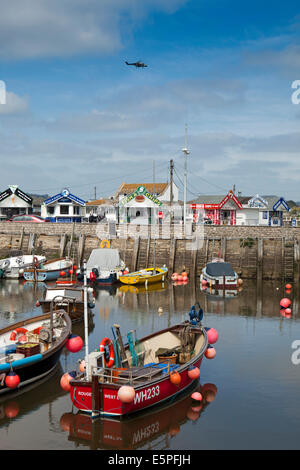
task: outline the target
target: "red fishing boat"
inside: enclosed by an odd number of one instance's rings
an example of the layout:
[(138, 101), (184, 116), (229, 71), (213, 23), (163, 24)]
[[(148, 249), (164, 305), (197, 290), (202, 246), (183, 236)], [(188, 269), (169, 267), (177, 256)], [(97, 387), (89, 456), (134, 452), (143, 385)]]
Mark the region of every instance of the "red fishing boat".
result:
[[(190, 320), (164, 329), (137, 340), (135, 331), (130, 331), (127, 335), (128, 342), (124, 344), (119, 325), (113, 326), (114, 341), (104, 337), (100, 344), (99, 351), (88, 352), (87, 297), (86, 292), (85, 297), (85, 357), (80, 366), (81, 372), (76, 374), (70, 373), (70, 380), (64, 384), (65, 389), (70, 391), (70, 395), (73, 405), (82, 412), (90, 414), (92, 418), (102, 416), (110, 416), (116, 418), (121, 418), (146, 409), (155, 405), (161, 404), (183, 391), (199, 378), (201, 365), (204, 355), (211, 360), (215, 355), (215, 349), (210, 345), (217, 341), (218, 333), (212, 328), (205, 328), (200, 324), (203, 317), (203, 311), (198, 302), (199, 310), (194, 305), (189, 312)], [(87, 292), (86, 263), (84, 262), (84, 288)]]
[[(87, 414), (77, 413), (65, 413), (61, 416), (60, 423), (61, 428), (68, 433), (68, 440), (81, 445), (85, 445), (94, 450), (98, 449), (113, 450), (111, 449), (126, 450), (139, 449), (147, 444), (147, 448), (152, 450), (164, 443), (168, 446), (169, 439), (176, 436), (182, 430), (182, 426), (188, 421), (197, 421), (201, 415), (214, 399), (217, 393), (217, 387), (213, 384), (205, 384), (201, 386), (200, 383), (192, 384), (190, 388), (178, 396), (176, 401), (170, 400), (161, 406), (156, 406), (154, 410), (150, 409), (146, 411), (122, 420), (111, 419), (110, 417), (104, 417), (96, 424)], [(201, 393), (203, 400), (199, 404), (192, 399), (191, 395), (194, 391)]]

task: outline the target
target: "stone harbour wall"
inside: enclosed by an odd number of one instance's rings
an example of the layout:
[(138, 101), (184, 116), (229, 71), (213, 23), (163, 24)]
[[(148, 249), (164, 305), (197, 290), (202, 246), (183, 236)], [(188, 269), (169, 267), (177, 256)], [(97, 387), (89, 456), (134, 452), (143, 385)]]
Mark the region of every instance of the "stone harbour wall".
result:
[(92, 249), (100, 247), (101, 240), (106, 239), (110, 241), (112, 248), (118, 248), (122, 258), (131, 270), (139, 269), (153, 265), (154, 255), (157, 265), (167, 264), (170, 272), (180, 272), (185, 268), (192, 277), (198, 277), (206, 263), (219, 255), (232, 264), (234, 269), (244, 278), (261, 279), (282, 279), (299, 281), (299, 253), (300, 227), (216, 226), (188, 226), (185, 236), (182, 225), (168, 226), (163, 225), (149, 226), (92, 224), (46, 223), (22, 223), (0, 222), (0, 257), (4, 258), (11, 253), (19, 250), (25, 253), (45, 254), (48, 259), (70, 255), (78, 265), (91, 253)]

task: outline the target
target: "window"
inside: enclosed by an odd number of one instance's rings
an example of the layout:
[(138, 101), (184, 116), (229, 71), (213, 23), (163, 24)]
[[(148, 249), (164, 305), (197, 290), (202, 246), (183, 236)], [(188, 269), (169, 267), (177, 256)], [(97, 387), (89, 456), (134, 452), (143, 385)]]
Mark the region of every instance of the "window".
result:
[(51, 215), (55, 214), (54, 213), (54, 208), (55, 210), (54, 206), (49, 206), (47, 210), (48, 210), (48, 214)]
[(61, 205), (60, 208), (60, 214), (65, 215), (69, 214), (69, 206)]
[(75, 215), (79, 215), (80, 213), (80, 207), (78, 206), (74, 206), (73, 209), (73, 214)]

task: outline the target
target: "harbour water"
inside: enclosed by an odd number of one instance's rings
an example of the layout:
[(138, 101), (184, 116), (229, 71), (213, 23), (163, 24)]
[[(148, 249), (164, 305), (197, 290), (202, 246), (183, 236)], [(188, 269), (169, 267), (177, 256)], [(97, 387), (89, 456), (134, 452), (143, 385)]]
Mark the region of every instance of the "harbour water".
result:
[[(87, 416), (79, 415), (72, 407), (69, 395), (60, 388), (60, 377), (66, 371), (75, 370), (85, 351), (73, 354), (64, 349), (59, 366), (53, 375), (19, 396), (12, 396), (0, 402), (0, 432), (2, 449), (39, 449), (43, 450), (66, 449), (168, 449), (172, 450), (219, 449), (297, 449), (299, 445), (300, 417), (299, 397), (300, 381), (300, 367), (291, 356), (297, 352), (293, 347), (293, 342), (300, 339), (299, 293), (293, 289), (289, 296), (292, 301), (292, 313), (290, 317), (281, 315), (279, 301), (286, 295), (283, 283), (266, 281), (259, 285), (252, 281), (244, 281), (243, 289), (238, 295), (223, 297), (200, 291), (199, 283), (173, 286), (170, 282), (153, 290), (119, 287), (97, 290), (95, 307), (89, 330), (89, 351), (97, 349), (103, 337), (112, 337), (111, 325), (118, 323), (124, 336), (128, 330), (136, 330), (137, 338), (186, 319), (191, 306), (198, 300), (205, 312), (203, 324), (218, 329), (219, 339), (215, 346), (218, 355), (211, 361), (204, 358), (201, 368), (200, 384), (195, 387), (203, 392), (204, 400), (200, 406), (195, 406), (190, 397), (191, 391), (164, 406), (121, 422), (106, 420), (97, 420), (93, 424)], [(42, 309), (36, 306), (36, 302), (43, 297), (46, 284), (3, 280), (0, 283), (0, 327), (5, 326), (27, 317), (40, 314)], [(82, 322), (73, 326), (73, 332), (84, 338), (84, 327)]]

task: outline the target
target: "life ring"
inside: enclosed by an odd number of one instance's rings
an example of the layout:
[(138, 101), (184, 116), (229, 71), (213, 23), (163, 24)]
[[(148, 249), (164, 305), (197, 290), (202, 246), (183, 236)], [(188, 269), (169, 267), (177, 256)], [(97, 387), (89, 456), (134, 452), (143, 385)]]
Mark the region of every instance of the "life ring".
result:
[(33, 261), (34, 267), (37, 268), (39, 267), (39, 262), (37, 257), (35, 256), (34, 255)]
[(108, 363), (106, 360), (104, 356), (104, 358), (105, 366), (109, 368), (114, 364), (114, 360), (115, 358), (114, 354), (114, 350), (112, 342), (109, 338), (105, 337), (106, 338), (103, 338), (100, 344), (99, 351), (102, 352), (104, 351), (106, 345), (109, 346), (109, 351), (110, 355)]
[(10, 260), (7, 259), (3, 262), (2, 269), (4, 269), (8, 268), (10, 264)]
[(34, 335), (35, 334), (39, 334), (42, 329), (43, 329), (43, 327), (39, 327), (33, 330)]
[(28, 330), (24, 328), (20, 327), (21, 328), (17, 328), (11, 333), (10, 338), (11, 341), (15, 341), (18, 334), (24, 334), (28, 332)]
[(105, 239), (103, 240), (102, 240), (100, 244), (100, 248), (110, 248), (110, 241), (106, 239)]

